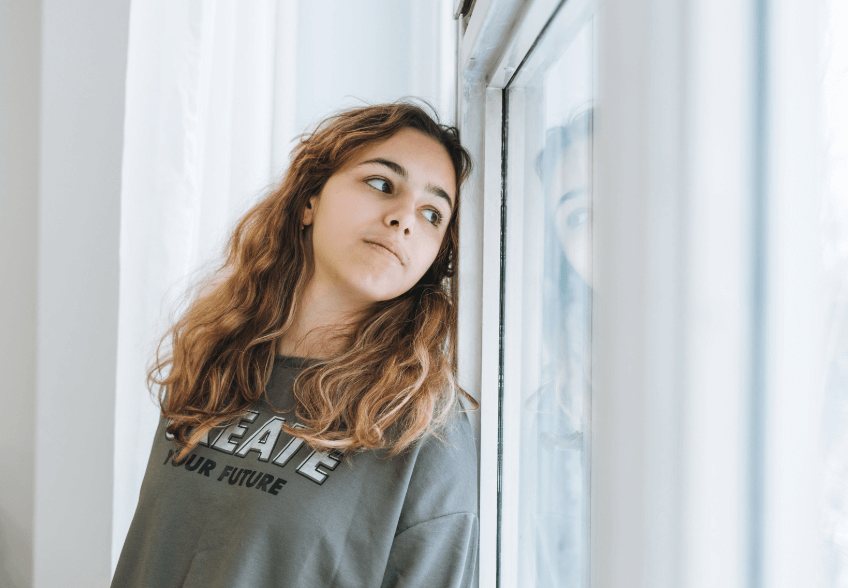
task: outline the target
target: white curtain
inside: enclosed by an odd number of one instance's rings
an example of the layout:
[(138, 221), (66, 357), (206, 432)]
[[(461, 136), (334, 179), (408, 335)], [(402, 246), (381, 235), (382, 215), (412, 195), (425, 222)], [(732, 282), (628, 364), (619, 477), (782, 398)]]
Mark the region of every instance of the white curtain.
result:
[(113, 558), (114, 567), (132, 517), (158, 416), (158, 409), (146, 391), (145, 376), (156, 345), (189, 282), (215, 262), (230, 224), (267, 187), (285, 155), (275, 150), (275, 129), (286, 129), (285, 110), (275, 108), (275, 56), (278, 8), (272, 0), (244, 2), (172, 2), (160, 0), (132, 3), (128, 65), (122, 187), (119, 326), (116, 411)]
[(352, 105), (418, 95), (433, 104), (447, 121), (452, 120), (455, 46), (451, 0), (364, 0), (355, 3), (339, 0), (312, 3), (295, 0), (193, 0), (189, 1), (145, 0), (131, 4), (121, 202), (120, 281), (112, 564), (114, 569), (133, 515), (159, 412), (147, 391), (144, 379), (158, 340), (183, 307), (181, 297), (189, 284), (219, 263), (223, 245), (233, 223), (281, 177), (295, 136), (333, 110)]

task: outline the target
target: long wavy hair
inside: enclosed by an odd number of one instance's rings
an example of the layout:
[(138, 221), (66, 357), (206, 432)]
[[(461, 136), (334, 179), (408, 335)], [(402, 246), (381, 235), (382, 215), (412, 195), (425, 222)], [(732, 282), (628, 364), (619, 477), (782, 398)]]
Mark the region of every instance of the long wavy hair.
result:
[(432, 432), (436, 435), (455, 411), (461, 410), (460, 397), (465, 396), (475, 411), (479, 404), (458, 386), (456, 372), (457, 290), (453, 281), (456, 269), (461, 185), (471, 171), (471, 155), (460, 145), (458, 129), (442, 124), (415, 103), (401, 102), (345, 110), (322, 121), (312, 133), (302, 135), (292, 154), (292, 161), (279, 186), (249, 210), (237, 224), (227, 243), (223, 265), (205, 282), (207, 293), (195, 299), (161, 339), (146, 381), (152, 394), (157, 387), (161, 415), (168, 420), (167, 430), (179, 447), (178, 460), (187, 455), (210, 430), (221, 428), (246, 414), (249, 407), (264, 397), (280, 338), (292, 325), (300, 299), (311, 276), (312, 260), (301, 218), (310, 197), (320, 194), (329, 177), (349, 163), (360, 150), (389, 138), (403, 128), (413, 128), (439, 141), (446, 148), (455, 169), (456, 203), (436, 260), (416, 285), (399, 297), (373, 304), (343, 336), (342, 351), (330, 358), (311, 363), (297, 376), (292, 389), (295, 413), (304, 429), (282, 424), (282, 429), (320, 451), (334, 450), (345, 455), (368, 449), (388, 449), (393, 457)]

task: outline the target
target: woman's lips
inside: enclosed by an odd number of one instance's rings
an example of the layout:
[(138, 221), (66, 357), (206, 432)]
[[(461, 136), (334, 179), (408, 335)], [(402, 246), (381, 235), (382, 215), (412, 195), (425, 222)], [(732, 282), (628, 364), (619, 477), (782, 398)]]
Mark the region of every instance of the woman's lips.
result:
[(406, 265), (404, 257), (397, 246), (390, 242), (381, 240), (373, 239), (365, 239), (364, 241), (369, 244), (378, 247), (387, 251), (393, 255), (402, 265)]

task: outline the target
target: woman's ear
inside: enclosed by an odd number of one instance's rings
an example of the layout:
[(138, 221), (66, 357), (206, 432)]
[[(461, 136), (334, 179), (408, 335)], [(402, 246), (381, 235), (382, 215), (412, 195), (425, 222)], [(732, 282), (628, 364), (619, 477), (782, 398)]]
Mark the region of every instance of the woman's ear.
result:
[(303, 212), (303, 216), (302, 223), (304, 227), (311, 225), (313, 223), (315, 204), (317, 201), (317, 197), (313, 196), (308, 200)]

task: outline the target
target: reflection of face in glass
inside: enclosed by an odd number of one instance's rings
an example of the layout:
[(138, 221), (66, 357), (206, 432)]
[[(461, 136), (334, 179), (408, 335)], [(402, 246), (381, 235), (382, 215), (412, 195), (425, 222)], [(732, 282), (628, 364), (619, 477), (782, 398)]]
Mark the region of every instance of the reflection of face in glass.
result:
[(541, 315), (543, 319), (541, 348), (543, 360), (539, 387), (525, 400), (525, 409), (534, 415), (533, 429), (522, 433), (539, 452), (534, 462), (538, 470), (534, 478), (536, 497), (533, 526), (537, 539), (536, 586), (580, 586), (585, 584), (583, 566), (588, 549), (586, 542), (588, 494), (585, 487), (588, 477), (586, 448), (589, 436), (587, 410), (591, 402), (590, 326), (592, 293), (591, 244), (591, 128), (592, 112), (591, 108), (574, 116), (565, 124), (546, 129), (544, 146), (537, 157), (537, 170), (544, 192), (545, 215), (543, 288)]
[(591, 285), (591, 204), (588, 187), (589, 162), (588, 140), (584, 137), (579, 140), (571, 143), (563, 150), (550, 171), (551, 175), (547, 182), (546, 195), (563, 252), (574, 269), (587, 284)]
[(568, 124), (547, 130), (545, 146), (539, 157), (539, 169), (544, 187), (547, 207), (553, 221), (564, 256), (574, 270), (587, 285), (592, 284), (591, 253), (591, 224), (592, 218), (591, 193), (589, 184), (590, 176), (591, 129), (592, 111), (588, 110), (575, 117)]

